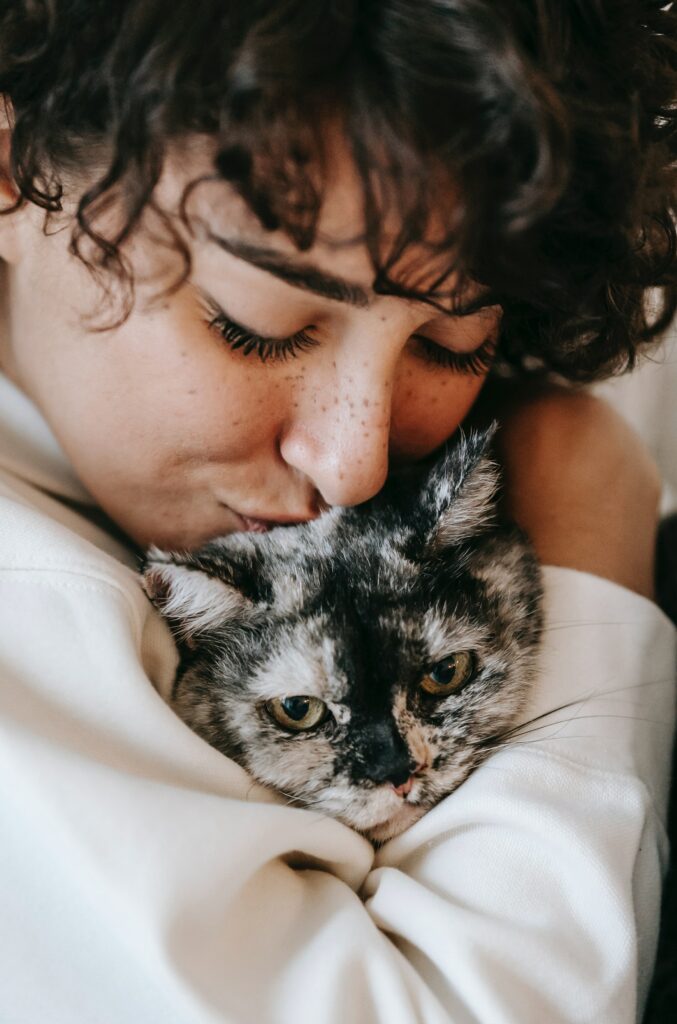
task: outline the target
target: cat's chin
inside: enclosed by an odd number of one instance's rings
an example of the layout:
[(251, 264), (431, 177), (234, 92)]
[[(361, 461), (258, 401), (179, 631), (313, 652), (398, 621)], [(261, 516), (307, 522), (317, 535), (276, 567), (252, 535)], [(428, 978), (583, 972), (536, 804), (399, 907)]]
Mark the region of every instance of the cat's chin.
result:
[(391, 817), (369, 828), (361, 830), (369, 840), (380, 845), (402, 833), (424, 815), (429, 808), (425, 806), (405, 803)]

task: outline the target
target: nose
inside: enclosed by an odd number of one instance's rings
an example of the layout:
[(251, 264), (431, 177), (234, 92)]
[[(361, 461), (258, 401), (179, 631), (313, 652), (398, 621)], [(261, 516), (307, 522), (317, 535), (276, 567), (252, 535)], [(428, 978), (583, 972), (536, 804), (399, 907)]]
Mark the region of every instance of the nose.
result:
[(365, 776), (377, 784), (389, 783), (397, 792), (401, 789), (407, 792), (411, 789), (411, 776), (418, 770), (418, 766), (413, 758), (406, 742), (397, 729), (393, 721), (377, 721), (363, 728), (362, 733), (364, 761), (367, 766)]
[(308, 478), (328, 505), (347, 506), (360, 504), (375, 495), (382, 487), (388, 474), (389, 442), (391, 426), (393, 368), (384, 357), (379, 360), (373, 355), (368, 359), (362, 355), (342, 368), (334, 363), (331, 371), (316, 385), (308, 381), (301, 390), (294, 413), (280, 438), (279, 449), (284, 461)]
[(396, 785), (392, 784), (393, 791), (399, 796), (404, 796), (408, 794), (413, 787), (415, 781), (413, 775), (410, 775), (406, 781), (400, 785)]

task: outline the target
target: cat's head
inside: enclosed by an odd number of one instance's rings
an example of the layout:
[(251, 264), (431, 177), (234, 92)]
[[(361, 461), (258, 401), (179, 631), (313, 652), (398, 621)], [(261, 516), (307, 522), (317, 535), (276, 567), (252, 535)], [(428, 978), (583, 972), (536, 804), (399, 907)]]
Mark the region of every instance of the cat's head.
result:
[(497, 471), (487, 452), (491, 431), (458, 438), (429, 469), (393, 478), (375, 500), (351, 509), (336, 509), (303, 526), (276, 528), (265, 534), (231, 534), (184, 556), (151, 551), (145, 571), (145, 589), (172, 627), (182, 655), (172, 700), (178, 714), (211, 744), (239, 761), (260, 781), (300, 803), (336, 817), (373, 838), (384, 839), (401, 831), (460, 783), (490, 750), (495, 738), (514, 721), (527, 696), (540, 624), (540, 574), (530, 547), (515, 529), (495, 526)]

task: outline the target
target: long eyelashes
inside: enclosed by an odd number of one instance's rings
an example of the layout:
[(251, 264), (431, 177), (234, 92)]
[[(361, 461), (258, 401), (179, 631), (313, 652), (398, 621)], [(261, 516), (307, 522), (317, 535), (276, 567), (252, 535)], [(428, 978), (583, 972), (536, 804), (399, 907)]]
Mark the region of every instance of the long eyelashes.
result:
[(493, 363), (497, 347), (496, 341), (492, 339), (487, 339), (476, 349), (470, 352), (462, 353), (444, 348), (421, 336), (413, 335), (415, 340), (422, 350), (422, 355), (427, 361), (453, 370), (460, 373), (467, 373), (478, 376), (488, 371)]
[[(219, 334), (232, 350), (240, 351), (244, 356), (256, 355), (262, 362), (283, 362), (317, 346), (319, 342), (308, 335), (307, 331), (300, 331), (284, 339), (265, 338), (249, 331), (228, 317), (222, 312), (217, 312), (209, 319), (208, 326)], [(496, 341), (488, 339), (472, 352), (462, 353), (446, 349), (419, 335), (413, 335), (419, 357), (430, 363), (461, 373), (467, 373), (479, 376), (490, 369), (496, 352)]]
[(254, 354), (263, 362), (285, 361), (290, 357), (294, 358), (300, 353), (316, 346), (318, 342), (310, 337), (305, 331), (298, 332), (285, 339), (267, 339), (249, 332), (222, 314), (218, 314), (209, 321), (209, 326), (217, 331), (228, 344), (232, 350), (240, 350), (245, 357)]

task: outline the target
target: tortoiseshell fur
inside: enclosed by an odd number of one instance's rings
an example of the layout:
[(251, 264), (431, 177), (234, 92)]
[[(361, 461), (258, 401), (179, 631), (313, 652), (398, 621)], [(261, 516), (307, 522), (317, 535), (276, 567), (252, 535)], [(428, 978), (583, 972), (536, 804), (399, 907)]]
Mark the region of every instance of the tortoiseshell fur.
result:
[[(172, 627), (182, 654), (171, 701), (178, 714), (209, 743), (244, 766), (256, 779), (300, 804), (327, 813), (380, 842), (400, 832), (463, 782), (520, 714), (529, 695), (541, 626), (541, 572), (529, 542), (517, 528), (496, 518), (497, 469), (488, 453), (492, 430), (454, 440), (430, 468), (393, 477), (376, 499), (355, 508), (336, 508), (311, 523), (259, 533), (233, 533), (184, 556), (151, 550), (145, 572), (145, 588)], [(315, 697), (327, 704), (327, 718), (314, 730), (296, 733), (283, 730), (266, 710), (266, 701), (296, 695)], [(425, 693), (419, 683), (437, 662), (461, 651), (472, 651), (474, 674), (458, 691), (440, 699)], [(411, 789), (403, 793), (400, 786), (408, 778)]]

